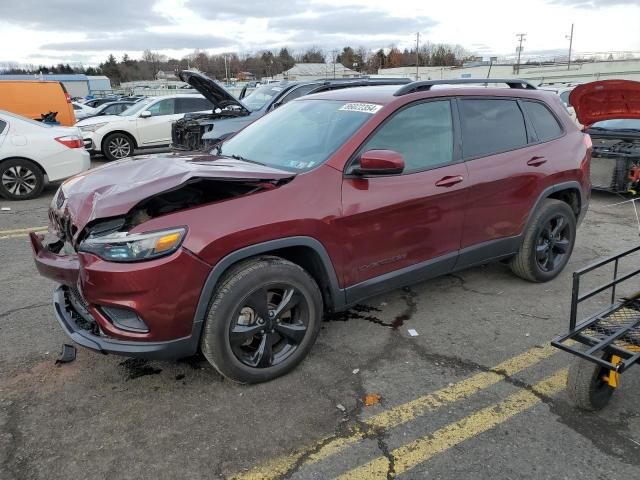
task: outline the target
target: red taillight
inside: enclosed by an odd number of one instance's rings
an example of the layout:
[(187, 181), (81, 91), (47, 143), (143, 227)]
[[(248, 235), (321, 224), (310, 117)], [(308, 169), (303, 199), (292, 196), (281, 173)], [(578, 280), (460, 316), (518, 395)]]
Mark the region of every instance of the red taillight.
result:
[(56, 137), (55, 140), (69, 148), (83, 148), (84, 146), (82, 138), (78, 136), (74, 135), (70, 135), (68, 136)]
[(590, 136), (590, 135), (585, 133), (584, 136), (584, 141), (587, 148), (590, 149), (592, 148), (592, 140)]

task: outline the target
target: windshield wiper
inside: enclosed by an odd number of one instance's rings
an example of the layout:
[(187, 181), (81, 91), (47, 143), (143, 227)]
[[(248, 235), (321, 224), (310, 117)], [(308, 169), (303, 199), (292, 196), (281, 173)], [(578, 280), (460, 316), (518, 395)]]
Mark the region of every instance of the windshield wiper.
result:
[(227, 155), (223, 155), (220, 151), (220, 154), (229, 158), (230, 158), (242, 161), (249, 163), (258, 164), (258, 165), (267, 166), (264, 163), (253, 160), (248, 159), (240, 155), (235, 154)]

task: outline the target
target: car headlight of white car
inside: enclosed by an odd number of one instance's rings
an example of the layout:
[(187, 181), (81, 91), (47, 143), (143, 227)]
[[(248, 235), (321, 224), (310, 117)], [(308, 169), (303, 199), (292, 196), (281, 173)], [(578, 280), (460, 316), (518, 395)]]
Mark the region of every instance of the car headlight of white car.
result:
[(106, 125), (107, 125), (108, 122), (102, 122), (104, 123), (100, 123), (94, 124), (81, 126), (79, 127), (82, 132), (93, 132)]

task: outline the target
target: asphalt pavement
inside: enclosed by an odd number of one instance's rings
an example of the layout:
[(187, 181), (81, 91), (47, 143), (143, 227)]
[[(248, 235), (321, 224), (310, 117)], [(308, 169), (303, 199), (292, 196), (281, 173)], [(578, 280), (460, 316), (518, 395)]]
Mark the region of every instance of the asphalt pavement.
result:
[[(258, 479), (327, 479), (640, 479), (640, 366), (622, 374), (622, 384), (607, 408), (599, 413), (582, 413), (570, 403), (565, 392), (566, 370), (573, 358), (548, 346), (551, 339), (568, 328), (572, 271), (597, 259), (636, 245), (640, 239), (632, 204), (608, 206), (622, 200), (608, 194), (595, 194), (568, 267), (555, 281), (533, 285), (513, 276), (504, 264), (492, 264), (417, 284), (372, 299), (345, 314), (328, 317), (312, 353), (293, 373), (265, 384), (244, 387), (225, 380), (199, 356), (174, 362), (144, 361), (98, 354), (79, 348), (74, 363), (55, 365), (62, 344), (68, 341), (56, 322), (50, 302), (54, 284), (36, 274), (26, 232), (43, 228), (47, 222), (47, 207), (56, 188), (51, 187), (38, 199), (21, 202), (1, 201), (0, 233), (0, 480), (73, 478), (110, 479), (202, 479), (225, 478)], [(611, 273), (599, 272), (589, 282), (604, 282)]]

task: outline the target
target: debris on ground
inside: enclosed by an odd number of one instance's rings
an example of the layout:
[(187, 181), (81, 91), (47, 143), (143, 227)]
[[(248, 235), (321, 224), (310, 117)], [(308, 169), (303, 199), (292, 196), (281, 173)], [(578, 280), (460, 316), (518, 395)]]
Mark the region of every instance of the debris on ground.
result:
[(361, 369), (357, 368), (353, 370), (352, 373), (354, 374), (358, 374), (360, 370)]
[(1, 207), (0, 211), (1, 210), (2, 211), (11, 211), (11, 208), (9, 207)]
[(72, 345), (67, 344), (63, 344), (61, 353), (59, 358), (55, 362), (56, 366), (58, 364), (69, 363), (75, 360), (76, 356), (76, 348)]
[(372, 406), (377, 404), (380, 403), (382, 397), (378, 394), (375, 393), (371, 394), (366, 394), (363, 400), (364, 405), (367, 406)]
[(338, 404), (337, 403), (336, 408), (339, 410), (343, 412), (347, 411), (346, 410), (346, 409), (342, 404)]
[(418, 332), (414, 329), (408, 329), (408, 334), (413, 337), (418, 336)]

